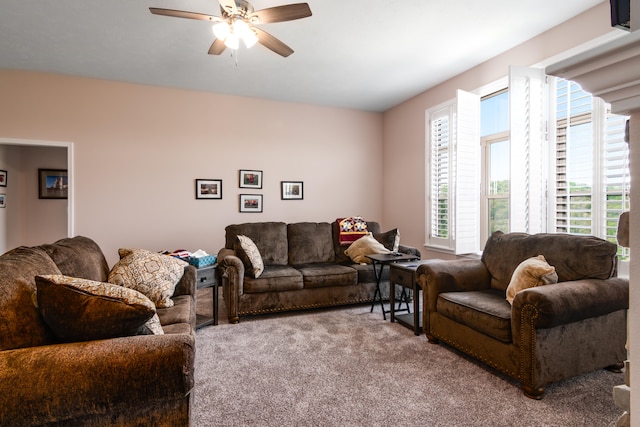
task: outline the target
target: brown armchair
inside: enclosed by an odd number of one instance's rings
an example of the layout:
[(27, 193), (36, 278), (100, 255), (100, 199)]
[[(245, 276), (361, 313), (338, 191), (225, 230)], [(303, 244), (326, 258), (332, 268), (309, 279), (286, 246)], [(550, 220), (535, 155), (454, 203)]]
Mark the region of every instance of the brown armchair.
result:
[[(625, 343), (627, 334), (628, 280), (617, 277), (617, 245), (591, 236), (578, 236), (559, 234), (535, 234), (495, 232), (488, 240), (481, 259), (432, 261), (417, 268), (418, 280), (424, 291), (424, 330), (430, 343), (442, 341), (481, 361), (520, 382), (524, 395), (540, 400), (547, 384), (601, 368), (620, 369), (626, 357)], [(522, 261), (542, 254), (557, 273), (559, 283), (525, 289), (517, 293), (511, 306), (505, 297), (513, 272)]]

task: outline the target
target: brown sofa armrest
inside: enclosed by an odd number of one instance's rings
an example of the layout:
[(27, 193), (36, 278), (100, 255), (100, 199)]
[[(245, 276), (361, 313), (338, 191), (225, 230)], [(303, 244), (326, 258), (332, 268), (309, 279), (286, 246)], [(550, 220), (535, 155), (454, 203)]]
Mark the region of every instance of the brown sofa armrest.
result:
[(421, 258), (421, 253), (417, 248), (400, 244), (398, 248), (398, 252), (406, 254), (413, 255), (419, 258)]
[(239, 299), (243, 292), (245, 269), (243, 262), (236, 256), (232, 250), (226, 249), (221, 249), (218, 254), (218, 265), (217, 272), (220, 282), (223, 287), (223, 297), (230, 323), (237, 323), (239, 320)]
[(194, 370), (195, 338), (187, 333), (157, 336), (151, 335), (25, 348), (0, 352), (0, 425), (38, 425), (69, 420), (88, 418), (93, 414), (120, 412), (133, 407), (153, 407), (169, 401), (183, 400), (194, 388)]
[(445, 292), (466, 291), (470, 291), (481, 290), (490, 288), (490, 276), (488, 271), (480, 259), (465, 259), (463, 260), (433, 260), (419, 266), (416, 273), (419, 282), (423, 289), (425, 308), (429, 311), (436, 311), (436, 303), (438, 294)]
[(189, 265), (185, 267), (183, 276), (177, 285), (173, 296), (186, 295), (195, 295), (196, 291), (196, 269), (193, 265)]
[(517, 293), (514, 299), (512, 309), (512, 332), (515, 338), (523, 323), (533, 324), (536, 329), (549, 328), (603, 315), (629, 308), (629, 283), (627, 279), (616, 277), (604, 280), (596, 279), (586, 279), (530, 288)]

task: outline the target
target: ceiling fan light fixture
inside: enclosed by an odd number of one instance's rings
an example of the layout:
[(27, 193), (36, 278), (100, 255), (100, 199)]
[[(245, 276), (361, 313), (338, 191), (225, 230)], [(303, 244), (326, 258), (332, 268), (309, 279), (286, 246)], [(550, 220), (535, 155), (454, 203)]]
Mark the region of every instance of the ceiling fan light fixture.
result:
[(239, 47), (239, 37), (234, 33), (230, 33), (226, 38), (224, 43), (226, 47), (233, 50), (237, 50)]
[(249, 48), (255, 45), (259, 40), (257, 35), (253, 30), (249, 29), (249, 31), (244, 35), (243, 40), (244, 43), (247, 48)]
[(231, 29), (228, 23), (224, 21), (223, 21), (215, 23), (212, 27), (213, 32), (215, 36), (215, 37), (221, 40), (225, 40), (228, 35), (230, 34), (231, 30)]

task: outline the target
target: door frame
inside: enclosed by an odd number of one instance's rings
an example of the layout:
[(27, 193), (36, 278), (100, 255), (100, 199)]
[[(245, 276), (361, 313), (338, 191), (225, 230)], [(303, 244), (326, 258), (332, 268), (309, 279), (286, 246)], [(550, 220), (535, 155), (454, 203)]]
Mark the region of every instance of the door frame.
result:
[(67, 236), (72, 238), (75, 234), (74, 225), (74, 192), (75, 188), (74, 181), (74, 165), (73, 161), (74, 155), (74, 145), (72, 142), (58, 141), (5, 138), (0, 137), (0, 145), (9, 145), (39, 147), (57, 147), (66, 148), (67, 152), (67, 164), (68, 186), (69, 184), (67, 203)]

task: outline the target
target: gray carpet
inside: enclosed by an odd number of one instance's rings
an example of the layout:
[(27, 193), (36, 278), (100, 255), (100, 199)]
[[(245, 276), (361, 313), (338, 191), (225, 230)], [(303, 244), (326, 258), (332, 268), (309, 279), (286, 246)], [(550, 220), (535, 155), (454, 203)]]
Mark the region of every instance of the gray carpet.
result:
[[(195, 426), (530, 426), (613, 426), (621, 412), (612, 402), (612, 386), (624, 383), (623, 375), (601, 370), (548, 386), (544, 400), (537, 401), (524, 397), (515, 383), (466, 357), (447, 346), (428, 344), (424, 335), (416, 337), (412, 331), (398, 324), (383, 320), (380, 309), (369, 314), (369, 306), (362, 306), (245, 318), (237, 325), (228, 324), (222, 302), (220, 324), (197, 330), (196, 378), (193, 419)], [(199, 294), (198, 311), (210, 308), (210, 295)]]

